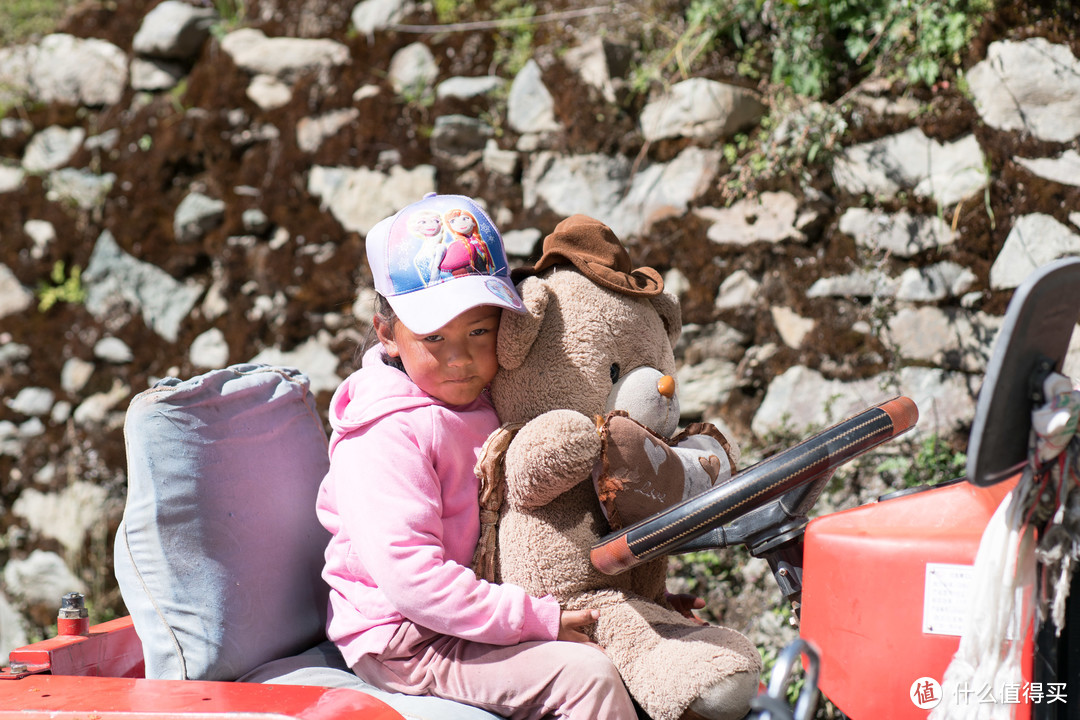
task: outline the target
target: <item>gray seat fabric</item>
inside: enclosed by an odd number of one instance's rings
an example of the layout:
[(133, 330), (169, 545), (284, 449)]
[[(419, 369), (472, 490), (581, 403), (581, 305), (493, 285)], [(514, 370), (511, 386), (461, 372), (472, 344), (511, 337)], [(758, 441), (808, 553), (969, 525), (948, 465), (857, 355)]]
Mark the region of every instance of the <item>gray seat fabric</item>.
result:
[(500, 720), (497, 716), (478, 708), (438, 698), (425, 696), (412, 696), (384, 691), (367, 683), (352, 673), (333, 644), (327, 641), (301, 654), (270, 662), (241, 677), (240, 681), (250, 682), (347, 688), (360, 690), (386, 703), (409, 720)]

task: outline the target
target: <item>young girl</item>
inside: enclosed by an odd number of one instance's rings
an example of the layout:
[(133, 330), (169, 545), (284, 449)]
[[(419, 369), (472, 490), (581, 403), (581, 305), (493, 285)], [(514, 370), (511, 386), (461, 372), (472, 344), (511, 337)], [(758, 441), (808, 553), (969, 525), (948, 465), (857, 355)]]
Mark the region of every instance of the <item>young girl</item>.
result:
[[(430, 195), (377, 224), (367, 236), (367, 255), (380, 299), (373, 325), (380, 343), (366, 352), (361, 367), (336, 390), (331, 405), (330, 470), (320, 489), (316, 513), (331, 534), (323, 576), (331, 587), (327, 632), (354, 671), (367, 681), (388, 691), (434, 695), (477, 706), (509, 718), (635, 719), (637, 714), (614, 666), (581, 630), (599, 617), (595, 610), (563, 611), (552, 597), (533, 598), (516, 585), (496, 585), (478, 579), (469, 567), (480, 532), (478, 482), (473, 471), (482, 443), (500, 425), (485, 390), (497, 371), (495, 348), (501, 311), (524, 311), (511, 280), (499, 233), (483, 211), (467, 197)], [(428, 286), (412, 262), (421, 242), (407, 230), (411, 215), (421, 212), (470, 211), (493, 257), (490, 273), (453, 276)]]

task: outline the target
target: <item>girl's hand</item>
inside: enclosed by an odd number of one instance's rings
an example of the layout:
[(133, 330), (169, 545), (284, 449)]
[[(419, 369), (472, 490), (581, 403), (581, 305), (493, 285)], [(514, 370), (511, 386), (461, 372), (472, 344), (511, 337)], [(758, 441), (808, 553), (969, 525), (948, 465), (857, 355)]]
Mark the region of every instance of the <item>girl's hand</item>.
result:
[(667, 601), (677, 612), (701, 625), (707, 625), (708, 623), (695, 615), (692, 610), (699, 610), (704, 608), (706, 604), (703, 599), (690, 594), (681, 594), (665, 593)]
[(560, 628), (558, 636), (558, 641), (578, 642), (598, 647), (580, 628), (592, 625), (599, 617), (599, 611), (591, 609), (573, 611), (563, 610), (560, 616)]

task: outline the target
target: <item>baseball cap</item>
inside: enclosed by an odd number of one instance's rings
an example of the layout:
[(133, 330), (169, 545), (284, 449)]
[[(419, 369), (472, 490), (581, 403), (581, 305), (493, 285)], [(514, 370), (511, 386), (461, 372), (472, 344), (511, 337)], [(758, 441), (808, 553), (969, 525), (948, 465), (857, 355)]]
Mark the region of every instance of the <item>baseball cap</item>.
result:
[(462, 313), (480, 305), (493, 305), (524, 313), (524, 306), (511, 279), (502, 238), (491, 220), (475, 201), (462, 195), (439, 195), (432, 193), (376, 224), (366, 236), (366, 252), (376, 291), (385, 297), (402, 323), (413, 333), (424, 335), (440, 328)]

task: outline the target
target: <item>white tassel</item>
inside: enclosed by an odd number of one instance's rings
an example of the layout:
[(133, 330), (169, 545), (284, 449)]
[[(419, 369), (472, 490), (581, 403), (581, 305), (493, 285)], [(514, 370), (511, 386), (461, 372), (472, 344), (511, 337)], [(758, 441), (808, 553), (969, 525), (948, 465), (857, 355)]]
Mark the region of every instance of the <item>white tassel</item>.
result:
[[(970, 609), (958, 650), (946, 671), (942, 685), (943, 700), (930, 714), (930, 720), (1009, 720), (1016, 705), (1000, 702), (1005, 687), (1019, 687), (1022, 680), (1020, 654), (1024, 633), (1032, 616), (1031, 591), (1034, 585), (1035, 565), (1033, 550), (1034, 529), (1024, 524), (1024, 502), (1014, 502), (1015, 489), (1003, 500), (986, 527), (976, 556), (969, 603)], [(1023, 609), (1024, 619), (1019, 629), (1012, 623), (1017, 616), (1017, 607)], [(989, 691), (998, 702), (983, 702)]]

